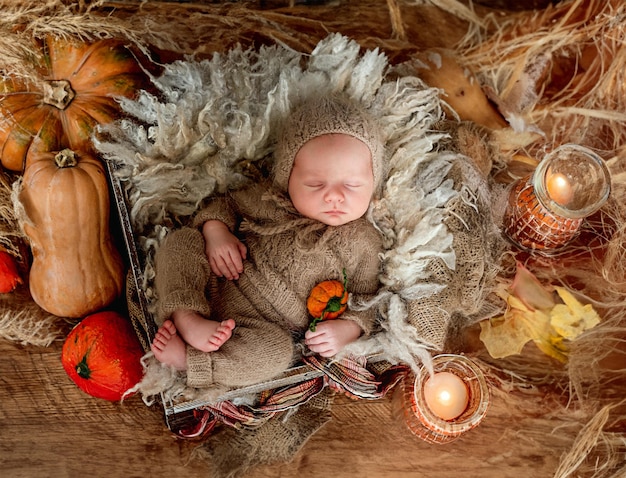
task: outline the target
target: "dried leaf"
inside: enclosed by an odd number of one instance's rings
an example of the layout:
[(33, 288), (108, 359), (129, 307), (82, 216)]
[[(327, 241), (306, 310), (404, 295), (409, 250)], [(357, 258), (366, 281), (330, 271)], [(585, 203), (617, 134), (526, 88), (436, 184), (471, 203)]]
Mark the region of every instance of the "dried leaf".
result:
[(523, 302), (526, 307), (532, 310), (550, 310), (556, 303), (555, 298), (540, 282), (522, 263), (518, 262), (515, 277), (511, 286), (511, 293), (516, 297)]
[(505, 298), (509, 307), (502, 317), (481, 322), (480, 339), (485, 345), (490, 355), (495, 358), (501, 358), (520, 353), (527, 342), (532, 340), (540, 350), (549, 356), (565, 363), (569, 350), (569, 343), (577, 338), (585, 331), (600, 323), (600, 318), (590, 304), (583, 305), (565, 288), (555, 287), (560, 302), (541, 284), (533, 274), (519, 263), (514, 281)]
[(480, 323), (481, 327), (480, 339), (485, 345), (490, 355), (494, 358), (501, 358), (521, 353), (524, 346), (528, 341), (532, 340), (536, 343), (548, 342), (550, 338), (550, 318), (548, 314), (542, 311), (534, 311), (526, 307), (523, 302), (513, 295), (508, 295), (507, 302), (509, 306), (503, 317), (487, 320)]
[(556, 333), (562, 337), (569, 340), (574, 340), (586, 330), (592, 328), (600, 322), (600, 317), (590, 304), (582, 305), (568, 290), (558, 287), (556, 289), (559, 296), (565, 304), (556, 304), (551, 312), (551, 325)]

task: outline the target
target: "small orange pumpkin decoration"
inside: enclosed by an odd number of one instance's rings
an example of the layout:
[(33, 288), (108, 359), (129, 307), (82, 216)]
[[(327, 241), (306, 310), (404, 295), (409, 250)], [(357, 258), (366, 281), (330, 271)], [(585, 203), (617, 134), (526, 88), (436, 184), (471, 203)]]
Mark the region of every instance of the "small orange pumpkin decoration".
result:
[(119, 117), (120, 110), (116, 97), (132, 97), (147, 83), (145, 74), (133, 55), (121, 41), (110, 39), (98, 41), (90, 44), (76, 40), (48, 37), (45, 41), (41, 57), (34, 59), (33, 77), (31, 81), (9, 76), (0, 77), (0, 160), (4, 168), (21, 173), (28, 153), (35, 138), (40, 138), (39, 145), (43, 151), (55, 150), (57, 144), (77, 150), (92, 151), (91, 135), (96, 125), (108, 123)]
[(66, 149), (57, 153), (47, 152), (30, 154), (22, 180), (22, 187), (19, 197), (26, 216), (23, 228), (29, 240), (33, 256), (29, 277), (29, 285), (32, 298), (41, 308), (52, 314), (63, 317), (80, 318), (109, 306), (122, 293), (125, 280), (125, 265), (112, 239), (109, 228), (110, 204), (107, 178), (102, 161), (89, 154), (78, 154)]
[(86, 317), (71, 330), (64, 342), (61, 355), (61, 361), (65, 371), (74, 383), (82, 390), (89, 395), (111, 401), (120, 401), (125, 393), (142, 379), (143, 369), (140, 360), (144, 353), (139, 341), (128, 319), (114, 311), (104, 311)]
[(15, 258), (10, 254), (4, 250), (0, 249), (0, 293), (10, 293), (20, 284), (22, 284), (22, 280), (20, 276)]
[(337, 319), (347, 308), (348, 297), (347, 284), (347, 277), (345, 269), (343, 271), (343, 282), (336, 280), (328, 280), (318, 283), (311, 291), (307, 300), (307, 309), (309, 313), (313, 318), (308, 329), (315, 332), (317, 323), (326, 320)]

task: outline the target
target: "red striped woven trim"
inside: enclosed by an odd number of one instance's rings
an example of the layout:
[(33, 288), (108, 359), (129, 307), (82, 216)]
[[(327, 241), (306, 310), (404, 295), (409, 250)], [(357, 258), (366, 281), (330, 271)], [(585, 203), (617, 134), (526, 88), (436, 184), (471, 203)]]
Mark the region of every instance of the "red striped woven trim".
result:
[(305, 363), (312, 368), (324, 372), (323, 376), (265, 392), (259, 396), (259, 405), (253, 407), (246, 405), (236, 405), (231, 401), (223, 401), (213, 405), (206, 405), (201, 408), (208, 410), (221, 422), (232, 427), (256, 427), (264, 423), (278, 413), (289, 410), (305, 403), (318, 394), (327, 386), (352, 398), (361, 399), (376, 399), (384, 397), (389, 390), (395, 386), (402, 377), (408, 373), (409, 369), (406, 365), (391, 366), (377, 377), (366, 368), (367, 362), (366, 357), (349, 357), (336, 360), (313, 356), (303, 358)]

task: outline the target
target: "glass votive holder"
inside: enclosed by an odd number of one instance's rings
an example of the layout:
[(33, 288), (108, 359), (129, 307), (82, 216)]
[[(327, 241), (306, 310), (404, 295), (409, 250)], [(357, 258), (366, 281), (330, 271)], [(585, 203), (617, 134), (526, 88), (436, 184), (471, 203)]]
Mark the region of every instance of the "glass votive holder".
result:
[(602, 158), (587, 148), (572, 144), (565, 144), (550, 152), (538, 165), (533, 173), (513, 184), (508, 199), (503, 221), (504, 232), (512, 241), (523, 249), (549, 254), (557, 251), (577, 237), (584, 219), (599, 210), (609, 197), (611, 188), (610, 174)]
[[(396, 401), (396, 413), (400, 419), (404, 421), (410, 432), (417, 437), (427, 442), (439, 444), (448, 443), (458, 438), (464, 433), (476, 427), (482, 420), (486, 414), (489, 403), (489, 393), (486, 381), (482, 372), (470, 359), (462, 355), (443, 354), (433, 357), (434, 374), (431, 378), (429, 371), (423, 366), (418, 373), (409, 373), (398, 385), (398, 398), (394, 397)], [(452, 374), (461, 381), (467, 392), (465, 405), (457, 417), (445, 419), (434, 411), (429, 404), (426, 386), (431, 379), (441, 373)]]

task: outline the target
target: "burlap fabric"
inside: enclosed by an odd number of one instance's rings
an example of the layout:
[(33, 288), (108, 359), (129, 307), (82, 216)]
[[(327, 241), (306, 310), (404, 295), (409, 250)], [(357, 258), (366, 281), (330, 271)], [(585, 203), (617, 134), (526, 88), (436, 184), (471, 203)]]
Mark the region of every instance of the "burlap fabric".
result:
[(223, 429), (220, 433), (211, 436), (197, 453), (209, 457), (212, 467), (212, 477), (217, 478), (232, 478), (244, 475), (247, 470), (260, 464), (269, 464), (277, 462), (289, 462), (298, 451), (305, 445), (307, 440), (332, 418), (330, 412), (334, 393), (327, 389), (293, 412), (288, 412), (276, 417), (259, 427), (252, 430), (239, 430), (232, 428)]
[(455, 268), (451, 269), (439, 257), (428, 263), (428, 273), (433, 282), (446, 285), (441, 291), (427, 297), (408, 302), (408, 320), (425, 340), (439, 350), (450, 350), (455, 348), (455, 337), (465, 328), (474, 323), (494, 315), (502, 309), (503, 305), (500, 299), (491, 293), (497, 275), (500, 270), (501, 255), (508, 247), (498, 227), (503, 211), (504, 187), (493, 184), (488, 175), (492, 163), (497, 157), (490, 131), (472, 123), (444, 121), (436, 126), (450, 135), (441, 142), (440, 147), (460, 153), (464, 157), (453, 164), (448, 174), (461, 194), (446, 203), (445, 225), (453, 235), (452, 246), (456, 256)]

